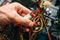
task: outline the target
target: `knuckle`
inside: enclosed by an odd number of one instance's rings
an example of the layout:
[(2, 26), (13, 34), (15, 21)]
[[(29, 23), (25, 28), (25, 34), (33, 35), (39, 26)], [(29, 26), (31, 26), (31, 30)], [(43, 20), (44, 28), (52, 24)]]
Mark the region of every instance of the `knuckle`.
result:
[(12, 3), (15, 5), (19, 5), (21, 3), (16, 2)]

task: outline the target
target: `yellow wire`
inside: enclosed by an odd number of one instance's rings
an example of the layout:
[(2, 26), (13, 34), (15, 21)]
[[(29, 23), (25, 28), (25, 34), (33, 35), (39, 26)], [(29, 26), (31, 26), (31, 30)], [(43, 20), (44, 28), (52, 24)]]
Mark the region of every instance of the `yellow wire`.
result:
[(43, 19), (41, 15), (40, 19), (41, 23), (40, 29), (36, 31), (37, 30), (33, 30), (34, 33), (41, 31), (43, 27), (43, 20), (41, 19)]

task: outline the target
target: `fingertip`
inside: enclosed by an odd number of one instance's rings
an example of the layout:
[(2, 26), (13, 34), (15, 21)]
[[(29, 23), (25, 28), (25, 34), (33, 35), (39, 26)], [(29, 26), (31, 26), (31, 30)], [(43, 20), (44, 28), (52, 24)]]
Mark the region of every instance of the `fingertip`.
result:
[(33, 27), (34, 26), (34, 22), (31, 21), (29, 24), (29, 27)]
[(26, 32), (29, 32), (30, 31), (27, 27), (26, 30)]

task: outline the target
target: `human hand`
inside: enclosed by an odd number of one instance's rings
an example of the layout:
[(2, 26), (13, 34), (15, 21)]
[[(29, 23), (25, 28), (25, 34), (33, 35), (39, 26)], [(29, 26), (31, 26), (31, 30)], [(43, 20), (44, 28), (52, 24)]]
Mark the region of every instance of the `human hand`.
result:
[(0, 8), (0, 25), (6, 25), (6, 24), (15, 22), (21, 25), (32, 27), (34, 23), (35, 22), (33, 22), (30, 20), (23, 17), (26, 15), (26, 14), (31, 12), (31, 11), (22, 5), (18, 3), (14, 2), (16, 3), (13, 3), (7, 4), (1, 7)]

